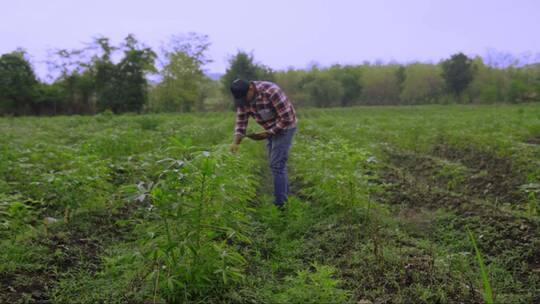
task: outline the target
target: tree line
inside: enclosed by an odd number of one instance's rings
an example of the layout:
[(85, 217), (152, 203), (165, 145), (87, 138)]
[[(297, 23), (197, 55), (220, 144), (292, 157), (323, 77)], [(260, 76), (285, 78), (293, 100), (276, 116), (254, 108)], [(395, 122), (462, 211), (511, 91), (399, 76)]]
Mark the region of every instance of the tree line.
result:
[(364, 105), (397, 105), (467, 103), (484, 103), (505, 102), (512, 103), (540, 101), (540, 65), (536, 64), (519, 67), (513, 66), (498, 68), (486, 65), (480, 57), (470, 58), (460, 52), (437, 64), (413, 63), (405, 65), (395, 64), (334, 65), (328, 68), (320, 68), (315, 65), (306, 70), (291, 69), (275, 73), (275, 81), (281, 85), (290, 96), (300, 104), (321, 107)]
[(213, 81), (204, 75), (202, 67), (210, 61), (205, 55), (209, 45), (208, 36), (191, 33), (187, 35), (173, 36), (158, 52), (138, 41), (134, 35), (128, 35), (120, 45), (113, 45), (107, 37), (98, 37), (81, 49), (69, 50), (62, 49), (54, 51), (47, 63), (54, 76), (52, 82), (45, 82), (38, 79), (25, 51), (21, 49), (0, 56), (0, 114), (17, 115), (93, 114), (109, 110), (114, 113), (140, 112), (183, 111), (187, 112), (204, 109), (203, 102), (209, 98), (209, 92), (216, 91)]
[(120, 45), (112, 45), (107, 37), (97, 37), (83, 48), (74, 50), (56, 50), (48, 61), (48, 66), (54, 75), (52, 81), (46, 82), (38, 79), (26, 52), (22, 48), (0, 56), (0, 114), (11, 115), (93, 114), (105, 111), (116, 113), (136, 112), (185, 112), (229, 109), (231, 105), (228, 88), (233, 79), (266, 80), (277, 82), (295, 103), (301, 106), (328, 107), (362, 105), (401, 105), (445, 103), (482, 103), (505, 102), (514, 103), (540, 101), (540, 64), (508, 64), (503, 67), (485, 63), (481, 57), (470, 58), (460, 52), (436, 64), (419, 63), (401, 64), (364, 63), (359, 65), (334, 65), (324, 68), (314, 65), (306, 69), (291, 69), (276, 71), (256, 61), (253, 55), (240, 50), (229, 59), (229, 65), (224, 75), (218, 80), (213, 80), (204, 74), (204, 66), (212, 60), (206, 55), (210, 44), (207, 36), (194, 33), (173, 36), (157, 51), (138, 41), (133, 35), (128, 35)]

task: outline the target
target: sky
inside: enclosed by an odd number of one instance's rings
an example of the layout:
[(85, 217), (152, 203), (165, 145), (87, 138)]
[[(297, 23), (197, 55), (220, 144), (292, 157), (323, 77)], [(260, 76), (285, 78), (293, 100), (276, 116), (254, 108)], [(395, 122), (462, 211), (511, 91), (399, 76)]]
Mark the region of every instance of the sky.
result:
[(57, 48), (82, 48), (84, 43), (99, 35), (110, 37), (113, 43), (120, 43), (127, 34), (132, 33), (141, 41), (156, 49), (172, 35), (193, 32), (208, 35), (212, 44), (207, 55), (214, 61), (205, 67), (208, 72), (224, 73), (229, 58), (239, 50), (252, 52), (256, 60), (274, 69), (285, 69), (289, 67), (304, 68), (315, 62), (323, 66), (334, 64), (359, 64), (365, 61), (395, 61), (403, 63), (415, 61), (436, 62), (460, 51), (470, 55), (485, 55), (489, 49), (507, 52), (517, 55), (528, 53), (540, 61), (540, 0), (534, 0), (351, 0), (270, 0), (264, 1), (250, 0), (154, 0), (150, 1), (132, 0), (0, 0), (0, 54), (7, 53), (21, 47), (27, 50), (41, 77), (46, 73), (43, 62), (46, 58), (49, 50)]

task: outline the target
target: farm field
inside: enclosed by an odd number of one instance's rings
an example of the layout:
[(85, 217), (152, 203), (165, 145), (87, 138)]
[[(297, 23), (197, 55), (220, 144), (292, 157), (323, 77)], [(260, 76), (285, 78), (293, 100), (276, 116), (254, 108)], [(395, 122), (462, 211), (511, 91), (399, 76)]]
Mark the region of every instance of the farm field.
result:
[(69, 116), (49, 118), (0, 118), (0, 303), (491, 303), (540, 303), (540, 103), (527, 105), (362, 107), (331, 109), (298, 109), (299, 125), (289, 160), (291, 196), (284, 212), (272, 207), (272, 186), (263, 142), (244, 140), (237, 155), (228, 152), (234, 125), (234, 113)]

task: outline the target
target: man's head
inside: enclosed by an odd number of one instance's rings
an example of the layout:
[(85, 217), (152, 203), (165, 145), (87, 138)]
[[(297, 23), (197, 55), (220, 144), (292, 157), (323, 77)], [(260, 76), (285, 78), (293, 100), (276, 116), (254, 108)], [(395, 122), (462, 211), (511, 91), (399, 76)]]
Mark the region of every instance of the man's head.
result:
[(253, 84), (247, 81), (240, 79), (236, 79), (238, 80), (233, 81), (230, 87), (231, 92), (234, 98), (235, 105), (238, 109), (238, 107), (247, 106), (253, 99), (255, 90)]

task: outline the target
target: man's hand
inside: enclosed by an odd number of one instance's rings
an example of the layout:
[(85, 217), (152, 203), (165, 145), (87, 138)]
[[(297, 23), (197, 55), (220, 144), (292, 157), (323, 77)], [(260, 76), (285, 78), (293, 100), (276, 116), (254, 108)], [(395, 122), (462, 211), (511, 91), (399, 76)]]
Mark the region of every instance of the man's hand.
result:
[(234, 142), (230, 145), (229, 149), (231, 153), (237, 153), (239, 149), (239, 146), (242, 140), (243, 135), (239, 134), (235, 134), (233, 141)]
[(248, 134), (247, 137), (253, 140), (262, 140), (266, 139), (272, 135), (267, 131), (262, 131), (264, 132)]
[(236, 143), (232, 143), (229, 148), (230, 152), (233, 153), (237, 153), (239, 149), (239, 144)]

